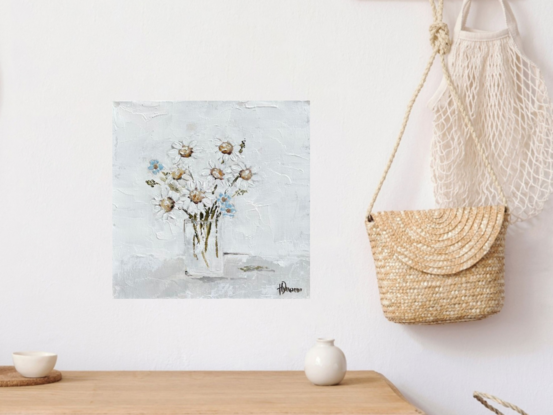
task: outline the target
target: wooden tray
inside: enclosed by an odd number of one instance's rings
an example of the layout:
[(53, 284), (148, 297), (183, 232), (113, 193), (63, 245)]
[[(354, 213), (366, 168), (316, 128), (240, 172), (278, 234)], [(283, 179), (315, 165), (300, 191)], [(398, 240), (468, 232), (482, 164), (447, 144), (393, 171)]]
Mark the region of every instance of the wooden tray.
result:
[(48, 376), (40, 378), (28, 378), (24, 377), (17, 372), (13, 366), (0, 366), (0, 387), (30, 386), (47, 384), (57, 382), (62, 379), (62, 375), (58, 370), (53, 370)]

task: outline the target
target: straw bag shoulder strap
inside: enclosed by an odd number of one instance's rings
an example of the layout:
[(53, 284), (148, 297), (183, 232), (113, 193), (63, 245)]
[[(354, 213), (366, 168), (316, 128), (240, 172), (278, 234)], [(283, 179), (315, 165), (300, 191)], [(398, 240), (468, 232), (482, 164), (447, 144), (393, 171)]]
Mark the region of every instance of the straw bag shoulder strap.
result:
[(476, 134), (474, 127), (465, 107), (454, 85), (447, 65), (445, 56), (448, 54), (451, 48), (451, 43), (448, 26), (442, 21), (443, 9), (443, 0), (429, 0), (433, 15), (434, 21), (430, 27), (430, 40), (433, 50), (425, 69), (421, 80), (409, 102), (403, 121), (390, 158), (367, 210), (366, 219), (370, 222), (373, 220), (371, 214), (375, 203), (398, 149), (409, 119), (414, 104), (425, 83), (435, 58), (439, 53), (441, 65), (445, 79), (453, 97), (456, 105), (461, 113), (464, 122), (491, 178), (498, 191), (503, 205), (507, 207), (507, 201), (503, 190)]
[(505, 407), (513, 410), (522, 415), (529, 415), (520, 408), (514, 405), (504, 401), (494, 396), (486, 394), (479, 392), (474, 392), (473, 397), (479, 401), (483, 405), (490, 410), (498, 415), (502, 415), (504, 414), (489, 404), (486, 400), (490, 400), (500, 404)]

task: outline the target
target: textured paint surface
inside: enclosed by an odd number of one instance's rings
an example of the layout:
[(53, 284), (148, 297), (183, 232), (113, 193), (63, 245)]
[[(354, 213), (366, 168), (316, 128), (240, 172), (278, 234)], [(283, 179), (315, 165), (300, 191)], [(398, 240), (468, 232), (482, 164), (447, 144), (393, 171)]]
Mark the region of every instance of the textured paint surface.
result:
[[(349, 369), (374, 369), (386, 375), (404, 395), (430, 415), (461, 415), (492, 414), (471, 398), (474, 389), (496, 394), (535, 415), (550, 413), (553, 390), (553, 213), (551, 204), (532, 222), (509, 230), (506, 243), (506, 302), (502, 313), (480, 322), (438, 327), (405, 327), (388, 323), (382, 315), (368, 238), (363, 223), (363, 214), (385, 166), (408, 101), (430, 54), (427, 29), (432, 20), (427, 1), (419, 0), (48, 0), (0, 0), (0, 264), (0, 365), (10, 365), (13, 350), (47, 350), (59, 353), (58, 369), (131, 370), (302, 370), (305, 354), (319, 337), (333, 337), (346, 355)], [(223, 300), (114, 300), (112, 293), (112, 101), (142, 100), (309, 100), (311, 104), (311, 268), (310, 299), (305, 301)], [(431, 112), (424, 106), (441, 80), (436, 64), (412, 117), (376, 209), (433, 208), (429, 166)], [(542, 68), (549, 89), (553, 91), (553, 2), (549, 0), (512, 0), (526, 53)], [(469, 25), (482, 29), (502, 29), (504, 25), (497, 0), (474, 0)], [(451, 26), (462, 1), (445, 0), (446, 21)]]
[[(114, 298), (309, 298), (309, 249), (310, 241), (309, 200), (309, 102), (222, 102), (123, 102), (114, 104), (113, 121), (114, 152), (113, 157), (113, 237), (114, 259), (113, 282)], [(224, 235), (217, 240), (224, 254), (224, 276), (199, 278), (185, 275), (183, 261), (184, 246), (183, 227), (184, 214), (170, 221), (155, 216), (151, 201), (153, 195), (159, 194), (159, 184), (152, 188), (144, 182), (154, 179), (161, 183), (160, 177), (170, 169), (173, 160), (167, 153), (175, 141), (197, 142), (197, 158), (184, 165), (203, 183), (208, 179), (199, 173), (220, 154), (213, 140), (218, 137), (236, 143), (245, 142), (241, 159), (220, 164), (221, 168), (235, 165), (241, 160), (259, 170), (259, 182), (244, 194), (233, 199), (236, 212), (233, 217), (223, 217), (220, 226), (224, 226)], [(279, 295), (278, 286), (283, 281), (291, 287), (303, 289), (299, 292)], [(152, 158), (160, 162), (161, 171), (153, 173), (146, 168)], [(241, 257), (242, 268), (235, 259)]]
[[(128, 258), (130, 263), (122, 263), (119, 271), (114, 276), (114, 298), (176, 298), (189, 299), (198, 298), (211, 299), (230, 298), (245, 299), (249, 298), (266, 299), (300, 299), (309, 297), (309, 258), (288, 256), (284, 259), (271, 259), (248, 255), (225, 255), (225, 277), (189, 277), (183, 271), (185, 264), (182, 258), (162, 260), (158, 257), (142, 255)], [(283, 280), (287, 287), (301, 289), (301, 291), (289, 292), (278, 291)]]

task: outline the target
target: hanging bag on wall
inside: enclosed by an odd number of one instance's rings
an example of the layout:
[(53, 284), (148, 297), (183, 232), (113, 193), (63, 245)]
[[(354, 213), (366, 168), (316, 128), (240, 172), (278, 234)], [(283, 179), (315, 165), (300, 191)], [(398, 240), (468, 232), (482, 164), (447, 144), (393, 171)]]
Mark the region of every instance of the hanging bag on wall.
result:
[(486, 400), (490, 400), (500, 404), (505, 407), (510, 409), (522, 415), (529, 415), (525, 411), (514, 405), (500, 399), (494, 396), (478, 392), (474, 392), (473, 397), (479, 401), (480, 403), (493, 412), (498, 415), (502, 415), (504, 414), (489, 404)]
[[(422, 78), (408, 106), (394, 149), (368, 208), (365, 222), (372, 249), (383, 311), (390, 321), (406, 324), (437, 324), (477, 320), (499, 312), (503, 306), (504, 296), (504, 249), (508, 218), (506, 198), (472, 125), (470, 119), (450, 77), (445, 58), (451, 47), (447, 25), (442, 21), (443, 0), (430, 0), (434, 21), (430, 28), (430, 38), (433, 51)], [(500, 196), (502, 203), (497, 205), (416, 211), (401, 211), (371, 212), (395, 156), (407, 124), (413, 106), (425, 82), (436, 55), (439, 55), (445, 79), (477, 150)]]
[[(509, 204), (511, 222), (520, 221), (533, 217), (541, 211), (553, 188), (553, 108), (542, 76), (538, 67), (523, 55), (515, 16), (506, 0), (498, 0), (502, 7), (507, 25), (507, 29), (496, 32), (487, 32), (467, 29), (465, 26), (472, 0), (464, 0), (454, 31), (452, 48), (448, 58), (448, 63), (451, 76), (471, 118), (477, 134), (505, 193)], [(434, 114), (431, 168), (437, 207), (455, 207), (462, 203), (474, 205), (491, 204), (494, 198), (494, 184), (478, 157), (478, 150), (470, 139), (468, 130), (444, 79), (429, 104)]]

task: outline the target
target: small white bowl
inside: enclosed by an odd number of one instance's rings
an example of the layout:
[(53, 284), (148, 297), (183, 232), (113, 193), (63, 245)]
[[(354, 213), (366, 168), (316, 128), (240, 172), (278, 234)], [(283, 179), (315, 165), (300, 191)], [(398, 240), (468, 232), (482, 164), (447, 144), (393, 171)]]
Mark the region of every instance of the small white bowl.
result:
[(12, 356), (15, 368), (22, 376), (30, 378), (46, 377), (53, 369), (57, 360), (57, 356), (56, 354), (45, 352), (31, 351), (29, 352), (15, 352)]

